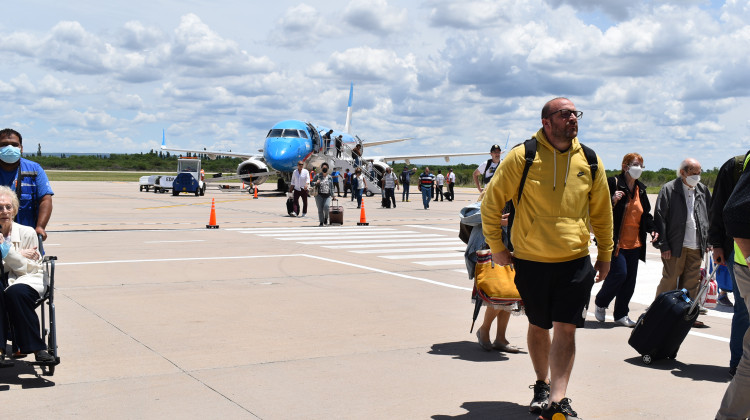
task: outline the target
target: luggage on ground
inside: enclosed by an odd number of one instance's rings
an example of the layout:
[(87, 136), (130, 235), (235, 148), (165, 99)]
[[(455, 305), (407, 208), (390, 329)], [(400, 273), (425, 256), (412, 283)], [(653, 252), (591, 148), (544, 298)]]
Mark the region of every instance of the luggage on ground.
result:
[[(329, 207), (329, 223), (334, 224), (343, 225), (343, 215), (344, 209), (342, 205), (338, 205), (338, 200), (332, 200), (332, 203)], [(334, 201), (337, 205), (332, 205)]]
[(294, 212), (294, 204), (293, 199), (291, 196), (287, 198), (286, 203), (287, 213), (290, 215), (296, 214)]
[(389, 197), (385, 196), (383, 196), (381, 200), (381, 206), (384, 208), (391, 208), (391, 201)]

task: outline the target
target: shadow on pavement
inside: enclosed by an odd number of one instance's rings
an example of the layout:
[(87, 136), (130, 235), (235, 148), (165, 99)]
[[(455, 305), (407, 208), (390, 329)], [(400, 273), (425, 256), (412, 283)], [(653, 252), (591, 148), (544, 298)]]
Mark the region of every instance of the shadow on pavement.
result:
[(676, 377), (691, 379), (695, 381), (709, 381), (719, 383), (728, 383), (731, 379), (728, 373), (728, 367), (724, 366), (705, 365), (697, 364), (686, 364), (675, 360), (665, 359), (653, 361), (651, 365), (645, 365), (642, 361), (641, 357), (633, 357), (635, 358), (626, 359), (625, 362), (646, 368), (669, 371)]
[(479, 347), (478, 343), (474, 341), (461, 341), (459, 342), (454, 342), (433, 344), (428, 354), (451, 356), (455, 359), (477, 362), (493, 362), (509, 360), (505, 354), (498, 351), (486, 351)]
[(41, 370), (37, 369), (33, 366), (22, 361), (16, 360), (13, 367), (0, 369), (0, 391), (7, 391), (11, 389), (11, 385), (20, 385), (22, 389), (38, 388), (42, 388), (55, 386), (55, 383), (41, 376)]
[(495, 401), (477, 401), (475, 402), (466, 402), (461, 405), (462, 408), (468, 411), (467, 413), (453, 416), (449, 415), (435, 415), (430, 418), (435, 420), (458, 419), (495, 419), (512, 420), (519, 419), (528, 420), (534, 418), (530, 415), (528, 407), (509, 402)]
[(584, 329), (611, 329), (616, 327), (622, 327), (617, 325), (614, 321), (610, 322), (609, 321), (601, 322), (594, 320), (593, 321), (585, 320), (584, 325)]

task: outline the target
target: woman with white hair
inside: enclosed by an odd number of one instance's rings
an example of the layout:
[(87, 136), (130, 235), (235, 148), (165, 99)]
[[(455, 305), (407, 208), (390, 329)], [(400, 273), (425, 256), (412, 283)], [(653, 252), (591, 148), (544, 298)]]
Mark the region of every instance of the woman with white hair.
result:
[(14, 342), (22, 354), (34, 353), (37, 362), (54, 363), (56, 359), (47, 352), (47, 346), (41, 338), (39, 320), (35, 310), (37, 300), (45, 293), (47, 285), (44, 284), (42, 257), (38, 250), (38, 240), (36, 232), (33, 228), (13, 222), (19, 208), (19, 202), (15, 192), (5, 186), (0, 186), (0, 230), (2, 237), (0, 244), (0, 252), (2, 256), (3, 276), (7, 275), (7, 288), (0, 287), (0, 367), (9, 367), (9, 362), (5, 360), (6, 341), (11, 338), (8, 326), (12, 327)]

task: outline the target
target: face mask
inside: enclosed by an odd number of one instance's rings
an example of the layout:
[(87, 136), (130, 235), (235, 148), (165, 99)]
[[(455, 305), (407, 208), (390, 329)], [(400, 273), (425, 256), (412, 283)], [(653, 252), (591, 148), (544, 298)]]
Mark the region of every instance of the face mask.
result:
[(692, 175), (686, 177), (686, 183), (692, 188), (693, 188), (697, 185), (700, 180), (700, 175)]
[(637, 179), (641, 176), (643, 169), (643, 168), (639, 166), (632, 166), (628, 169), (628, 173), (633, 179)]
[(327, 173), (328, 172), (328, 168), (323, 168), (322, 171), (323, 173)]
[(18, 162), (21, 156), (20, 148), (8, 145), (4, 147), (0, 148), (0, 160), (6, 163), (11, 164)]

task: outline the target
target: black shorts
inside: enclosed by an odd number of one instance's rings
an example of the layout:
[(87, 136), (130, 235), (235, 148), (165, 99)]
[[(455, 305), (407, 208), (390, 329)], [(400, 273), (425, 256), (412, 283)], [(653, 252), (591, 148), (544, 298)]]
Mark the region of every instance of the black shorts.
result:
[(552, 328), (554, 322), (561, 322), (583, 327), (585, 317), (596, 272), (592, 266), (590, 257), (586, 256), (575, 260), (557, 263), (547, 263), (524, 260), (514, 258), (515, 273), (515, 283), (524, 303), (526, 315), (530, 323), (541, 328), (548, 329)]

